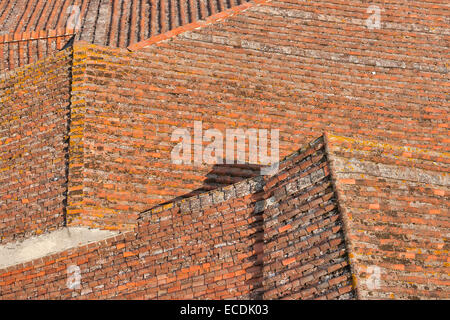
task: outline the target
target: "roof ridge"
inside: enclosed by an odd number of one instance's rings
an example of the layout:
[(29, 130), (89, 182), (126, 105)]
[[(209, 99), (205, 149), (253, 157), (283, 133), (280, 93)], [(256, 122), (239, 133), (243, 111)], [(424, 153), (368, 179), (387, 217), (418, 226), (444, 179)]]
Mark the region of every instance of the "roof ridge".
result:
[(236, 6), (215, 14), (208, 17), (204, 20), (198, 20), (194, 22), (178, 27), (167, 32), (153, 36), (145, 40), (130, 45), (126, 48), (130, 51), (136, 51), (151, 45), (174, 37), (182, 33), (190, 31), (207, 26), (240, 13), (241, 13), (247, 9), (252, 7), (270, 2), (271, 0), (253, 0), (250, 2), (246, 2), (240, 5)]

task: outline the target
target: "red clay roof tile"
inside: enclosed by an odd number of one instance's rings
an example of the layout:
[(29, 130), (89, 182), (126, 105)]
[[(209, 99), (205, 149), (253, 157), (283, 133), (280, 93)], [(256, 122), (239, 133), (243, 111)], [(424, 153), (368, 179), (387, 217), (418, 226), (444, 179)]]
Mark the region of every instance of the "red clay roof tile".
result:
[[(125, 229), (134, 227), (138, 218), (161, 218), (151, 229), (168, 228), (175, 209), (195, 215), (205, 208), (204, 214), (239, 212), (244, 216), (250, 214), (247, 204), (264, 215), (265, 257), (257, 256), (274, 285), (264, 292), (267, 297), (309, 298), (314, 297), (353, 297), (350, 273), (355, 279), (354, 285), (359, 298), (449, 298), (448, 278), (449, 182), (449, 160), (448, 100), (443, 89), (448, 85), (444, 18), (449, 10), (445, 6), (418, 1), (406, 4), (395, 1), (384, 4), (383, 28), (369, 31), (364, 24), (367, 14), (365, 5), (341, 0), (308, 2), (274, 1), (257, 6), (230, 2), (236, 11), (248, 7), (245, 12), (208, 25), (186, 14), (196, 4), (191, 0), (179, 13), (174, 1), (159, 2), (82, 1), (82, 26), (75, 44), (72, 60), (61, 67), (72, 71), (70, 141), (69, 152), (68, 223), (95, 227)], [(176, 165), (170, 161), (170, 134), (175, 127), (191, 128), (194, 120), (203, 120), (206, 127), (222, 130), (232, 127), (280, 128), (280, 154), (284, 157), (326, 130), (349, 138), (329, 135), (324, 145), (319, 138), (282, 162), (279, 173), (267, 181), (256, 201), (247, 180), (209, 193), (203, 191), (254, 176), (254, 171), (234, 168), (235, 177), (224, 178), (230, 169), (216, 173), (212, 183), (206, 178), (211, 166)], [(21, 59), (28, 51), (29, 57), (42, 56), (41, 44), (53, 49), (60, 46), (68, 1), (42, 2), (37, 0), (0, 3), (0, 21), (6, 21), (0, 55), (12, 57), (1, 61), (8, 69), (24, 63)], [(242, 226), (233, 236), (245, 241), (262, 226), (247, 227), (248, 216), (243, 221), (224, 223), (223, 227), (231, 232)], [(209, 9), (200, 0), (195, 16), (205, 17), (221, 10), (215, 18), (227, 14), (225, 2), (219, 1)], [(168, 39), (134, 53), (124, 49), (131, 41)], [(35, 203), (34, 196), (13, 201), (8, 195), (2, 195), (8, 204), (17, 204), (20, 211)], [(8, 154), (11, 143), (23, 141), (20, 133), (2, 140), (3, 154)], [(38, 75), (42, 62), (18, 69), (18, 81), (31, 70)], [(142, 210), (183, 195), (190, 197), (141, 214)], [(226, 271), (219, 278), (239, 279), (242, 272)], [(160, 231), (150, 236), (173, 241), (173, 234)], [(323, 283), (323, 265), (335, 278)], [(196, 222), (184, 226), (210, 234)], [(7, 101), (11, 98), (8, 83), (1, 91)], [(189, 27), (189, 32), (178, 33), (179, 21)], [(17, 92), (19, 101), (27, 94), (26, 87)], [(181, 288), (174, 286), (167, 297), (174, 297)], [(40, 133), (54, 127), (49, 124), (36, 128)], [(3, 177), (15, 172), (4, 164)], [(51, 220), (47, 226), (61, 223), (61, 215), (56, 215), (56, 222)], [(183, 225), (189, 215), (175, 217)], [(5, 131), (15, 133), (16, 127), (7, 125)], [(58, 86), (50, 76), (50, 90)], [(350, 268), (346, 259), (346, 248), (352, 262)], [(207, 294), (199, 285), (197, 296)], [(66, 191), (61, 189), (56, 197), (63, 198)], [(8, 19), (11, 15), (21, 16), (20, 20)], [(117, 49), (89, 43), (123, 47)], [(43, 28), (33, 33), (35, 23)], [(68, 94), (58, 102), (68, 103)], [(238, 257), (245, 260), (251, 249), (247, 252)], [(26, 40), (38, 36), (45, 39)]]

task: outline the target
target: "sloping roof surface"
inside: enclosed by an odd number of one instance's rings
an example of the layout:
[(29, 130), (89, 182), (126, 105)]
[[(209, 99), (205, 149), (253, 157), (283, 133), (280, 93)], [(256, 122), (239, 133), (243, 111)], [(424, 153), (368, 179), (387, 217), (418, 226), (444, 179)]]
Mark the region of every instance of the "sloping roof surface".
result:
[[(357, 280), (360, 298), (387, 298), (406, 299), (429, 298), (449, 298), (450, 288), (449, 242), (450, 238), (450, 155), (423, 149), (411, 148), (335, 136), (329, 135), (328, 148), (340, 205), (346, 224), (350, 256)], [(366, 280), (379, 275), (379, 283), (372, 283)]]
[(265, 290), (263, 297), (267, 299), (351, 299), (355, 297), (343, 226), (328, 160), (324, 138), (320, 137), (306, 145), (280, 163), (279, 170), (274, 176), (266, 177), (264, 188), (265, 207), (262, 209), (264, 241), (263, 277)]
[(37, 61), (62, 49), (69, 44), (74, 35), (73, 30), (59, 29), (61, 30), (45, 30), (11, 34), (0, 35), (0, 72), (14, 69)]
[[(258, 176), (231, 185), (155, 208), (141, 214), (138, 225), (133, 231), (93, 243), (68, 250), (63, 246), (58, 246), (62, 251), (34, 260), (16, 264), (0, 271), (0, 298), (89, 298), (203, 299), (252, 298), (351, 299), (355, 298), (342, 225), (328, 167), (323, 137), (301, 149), (280, 164), (281, 171), (272, 176)], [(67, 290), (66, 267), (74, 264), (79, 265), (83, 283), (78, 290)], [(68, 231), (63, 230), (43, 237), (41, 246), (50, 244), (46, 239), (54, 239)], [(11, 244), (0, 248), (0, 252), (8, 247), (29, 248), (27, 244)], [(64, 236), (70, 246), (78, 239)], [(29, 279), (33, 279), (31, 285), (23, 286)]]
[[(228, 128), (280, 129), (280, 156), (286, 156), (302, 145), (328, 131), (361, 139), (441, 151), (449, 151), (449, 101), (443, 89), (449, 86), (445, 63), (441, 58), (446, 55), (445, 30), (441, 27), (446, 8), (440, 5), (424, 6), (432, 14), (399, 18), (396, 4), (385, 4), (382, 29), (368, 30), (365, 25), (366, 7), (361, 4), (342, 2), (331, 5), (327, 2), (273, 1), (256, 4), (237, 14), (200, 28), (183, 33), (137, 51), (76, 42), (74, 49), (74, 99), (82, 100), (86, 107), (84, 129), (85, 153), (83, 166), (86, 201), (81, 208), (73, 208), (75, 212), (87, 212), (82, 221), (95, 224), (98, 220), (95, 215), (102, 214), (120, 222), (127, 214), (129, 222), (140, 211), (202, 187), (211, 167), (172, 163), (170, 153), (176, 143), (171, 140), (171, 134), (177, 127), (192, 130), (194, 121), (203, 121), (204, 129), (215, 128), (224, 132)], [(412, 37), (393, 44), (392, 38)]]
[(67, 22), (72, 13), (70, 7), (78, 6), (80, 11), (80, 25), (78, 26), (74, 23), (73, 27), (78, 27), (77, 40), (83, 40), (93, 43), (119, 47), (125, 47), (131, 44), (168, 31), (183, 25), (200, 20), (234, 6), (247, 2), (247, 0), (112, 0), (51, 0), (47, 1), (39, 0), (5, 0), (0, 3), (0, 33), (17, 33), (40, 30), (55, 30), (68, 27)]
[(19, 66), (36, 61), (47, 55), (59, 50), (74, 36), (76, 40), (82, 40), (92, 43), (117, 47), (126, 47), (135, 43), (197, 21), (202, 21), (208, 17), (228, 9), (248, 2), (248, 0), (93, 0), (52, 0), (48, 1), (38, 0), (5, 0), (0, 3), (0, 70), (11, 70)]
[(71, 51), (65, 50), (34, 64), (28, 65), (0, 75), (0, 243), (29, 236), (62, 227), (65, 223), (65, 214), (67, 187), (67, 168), (68, 126), (70, 107), (71, 77)]
[[(326, 130), (352, 138), (329, 135), (326, 154), (312, 161), (314, 170), (323, 173), (314, 185), (307, 185), (306, 193), (296, 193), (303, 177), (296, 176), (296, 166), (275, 178), (270, 202), (275, 205), (264, 212), (269, 237), (264, 239), (268, 248), (267, 273), (270, 290), (265, 293), (272, 297), (334, 297), (336, 292), (327, 292), (328, 281), (318, 263), (309, 263), (316, 253), (331, 249), (342, 272), (330, 285), (338, 285), (338, 295), (349, 295), (349, 270), (342, 247), (344, 234), (358, 298), (449, 298), (449, 142), (448, 57), (448, 6), (430, 1), (383, 1), (382, 28), (366, 28), (367, 3), (358, 1), (314, 1), (280, 0), (250, 5), (240, 14), (182, 33), (168, 33), (154, 41), (144, 38), (176, 26), (165, 5), (159, 5), (161, 22), (150, 22), (148, 31), (132, 31), (137, 15), (126, 12), (144, 2), (100, 2), (94, 24), (88, 17), (90, 1), (81, 3), (86, 29), (79, 32), (76, 39), (88, 39), (74, 43), (73, 56), (61, 69), (72, 71), (70, 111), (69, 178), (67, 216), (69, 223), (105, 228), (134, 228), (140, 211), (179, 196), (187, 196), (253, 175), (254, 171), (237, 168), (235, 178), (210, 185), (206, 181), (212, 166), (176, 165), (170, 161), (171, 134), (175, 128), (192, 128), (194, 120), (203, 121), (206, 128), (280, 128), (280, 152), (283, 157)], [(8, 28), (9, 32), (19, 32), (5, 39), (27, 39), (27, 18), (35, 22), (40, 2), (24, 2), (22, 7), (8, 1), (0, 4), (0, 19), (18, 15), (23, 22)], [(70, 4), (64, 1), (64, 6), (49, 7), (49, 28), (45, 40), (65, 37), (63, 10)], [(326, 234), (325, 240), (336, 240), (312, 250), (306, 248), (318, 239), (299, 239), (297, 235), (307, 236), (292, 215), (311, 224), (308, 232)], [(212, 194), (188, 198), (190, 213), (197, 215), (204, 200), (215, 199)], [(178, 219), (177, 211), (169, 206), (150, 211)], [(153, 227), (167, 232), (168, 220), (158, 220)], [(33, 195), (25, 195), (21, 203), (35, 205)], [(374, 270), (379, 270), (380, 282), (370, 283)], [(209, 205), (208, 209), (218, 213), (229, 209)], [(318, 285), (298, 292), (299, 286), (309, 283)], [(228, 275), (241, 281), (242, 275), (230, 271)], [(335, 266), (320, 258), (333, 274)], [(142, 44), (127, 49), (132, 40)], [(237, 200), (233, 209), (241, 210), (241, 202)], [(107, 297), (119, 295), (112, 288)], [(209, 236), (209, 230), (201, 228), (201, 233)], [(280, 221), (284, 224), (279, 228), (271, 228)], [(13, 45), (6, 52), (16, 54)], [(316, 210), (323, 205), (331, 211)], [(250, 227), (243, 236), (256, 231)], [(125, 251), (123, 258), (135, 256)], [(235, 223), (256, 222), (244, 219)], [(344, 231), (338, 222), (342, 216)], [(13, 278), (8, 285), (15, 287)], [(293, 282), (285, 282), (286, 275)]]
[[(315, 140), (281, 162), (279, 171), (275, 175), (254, 177), (235, 184), (161, 206), (142, 213), (135, 230), (121, 237), (54, 254), (37, 261), (30, 261), (0, 270), (2, 293), (5, 298), (23, 297), (48, 298), (60, 293), (63, 297), (94, 298), (148, 298), (152, 299), (197, 298), (333, 299), (372, 298), (423, 299), (450, 297), (450, 285), (448, 273), (449, 187), (448, 175), (441, 172), (406, 166), (407, 162), (443, 156), (429, 150), (408, 150), (403, 147), (330, 135)], [(83, 287), (76, 291), (65, 290), (66, 273), (64, 265), (72, 262), (74, 257), (82, 269)], [(33, 286), (23, 287), (23, 282), (32, 277), (34, 283), (41, 283), (38, 290)]]

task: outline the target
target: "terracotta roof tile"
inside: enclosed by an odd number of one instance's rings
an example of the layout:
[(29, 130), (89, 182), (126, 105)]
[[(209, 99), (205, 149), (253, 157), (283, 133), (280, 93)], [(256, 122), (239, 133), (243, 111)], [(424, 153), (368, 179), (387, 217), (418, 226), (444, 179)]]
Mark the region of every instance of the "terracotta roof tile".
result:
[[(174, 207), (191, 215), (238, 212), (248, 218), (223, 225), (228, 231), (243, 226), (234, 239), (243, 239), (245, 251), (237, 259), (246, 260), (252, 249), (246, 237), (264, 228), (265, 268), (255, 270), (267, 277), (266, 297), (297, 298), (352, 298), (354, 288), (359, 298), (448, 298), (449, 166), (448, 98), (445, 93), (448, 82), (446, 23), (449, 9), (442, 4), (421, 1), (403, 2), (394, 0), (384, 3), (383, 28), (369, 31), (364, 22), (367, 17), (366, 4), (341, 0), (305, 2), (286, 0), (251, 5), (230, 1), (231, 12), (224, 1), (208, 2), (191, 0), (177, 7), (174, 1), (116, 1), (81, 1), (82, 23), (75, 43), (71, 60), (65, 50), (60, 56), (67, 58), (60, 69), (72, 71), (68, 155), (68, 188), (60, 188), (50, 195), (57, 199), (57, 210), (61, 210), (61, 199), (67, 198), (67, 224), (114, 229), (132, 229), (143, 220), (164, 216), (151, 227), (160, 231), (147, 237), (174, 237), (160, 230), (171, 227), (166, 215), (190, 231), (193, 227), (208, 235), (210, 231), (197, 222), (184, 225), (185, 217), (175, 215)], [(280, 166), (280, 173), (267, 179), (260, 194), (253, 194), (249, 181), (256, 181), (254, 170), (244, 167), (222, 168), (213, 174), (211, 165), (173, 164), (169, 154), (174, 144), (170, 136), (175, 128), (192, 129), (195, 119), (214, 129), (241, 128), (280, 129), (280, 156), (290, 155)], [(9, 69), (28, 62), (26, 58), (44, 55), (43, 46), (55, 50), (63, 45), (65, 17), (69, 1), (36, 2), (5, 1), (0, 4), (0, 23), (5, 21), (0, 53), (2, 68)], [(0, 90), (6, 100), (13, 98), (20, 102), (11, 106), (21, 109), (23, 98), (35, 87), (28, 75), (39, 76), (40, 67), (52, 67), (42, 60), (19, 70), (10, 83), (24, 86), (13, 95), (9, 84)], [(3, 198), (21, 212), (41, 201), (31, 191), (20, 199)], [(2, 132), (16, 132), (0, 146), (5, 155), (10, 157), (10, 139), (23, 141), (17, 127), (6, 124)], [(62, 216), (43, 210), (44, 227), (59, 226)], [(247, 205), (264, 215), (264, 223), (248, 226), (249, 215)], [(175, 297), (180, 288), (174, 285), (170, 291), (152, 292), (152, 297)], [(321, 136), (324, 130), (332, 132), (325, 143), (319, 138), (292, 155), (299, 146)], [(243, 270), (231, 271), (218, 276), (240, 281)], [(5, 164), (0, 172), (7, 181), (17, 173)], [(132, 41), (141, 42), (146, 48), (132, 52), (126, 49)], [(138, 249), (129, 247), (121, 256), (132, 260)], [(68, 94), (58, 98), (58, 103), (70, 105)], [(255, 281), (257, 294), (262, 294), (259, 274)], [(50, 74), (50, 90), (58, 85)], [(199, 288), (195, 295), (204, 297), (208, 293)], [(162, 203), (149, 214), (140, 212)], [(189, 267), (196, 272), (200, 266), (192, 262)], [(206, 23), (226, 15), (226, 20)], [(66, 147), (57, 156), (65, 159)], [(8, 236), (15, 234), (8, 223)], [(171, 203), (180, 196), (189, 199)], [(129, 289), (123, 284), (118, 293)], [(208, 193), (203, 192), (217, 187), (222, 188)], [(350, 274), (356, 279), (351, 286)], [(222, 292), (218, 296), (231, 297)]]
[(192, 22), (203, 20), (210, 16), (234, 6), (247, 2), (247, 0), (234, 0), (230, 1), (216, 0), (141, 0), (134, 1), (126, 0), (79, 0), (75, 1), (69, 0), (53, 0), (49, 1), (35, 0), (5, 0), (0, 8), (0, 33), (21, 32), (35, 30), (50, 30), (67, 27), (66, 24), (71, 14), (69, 6), (79, 6), (81, 23), (77, 39), (99, 44), (114, 46), (125, 47), (131, 44), (168, 31)]
[[(244, 180), (238, 183), (152, 209), (141, 214), (139, 224), (142, 229), (151, 228), (152, 232), (158, 234), (155, 244), (174, 240), (173, 232), (181, 228), (190, 228), (181, 221), (201, 221), (195, 232), (202, 230), (202, 226), (219, 223), (221, 227), (216, 229), (231, 233), (227, 238), (236, 245), (224, 246), (225, 252), (239, 245), (241, 254), (234, 253), (233, 268), (240, 271), (241, 263), (248, 264), (247, 274), (251, 269), (254, 280), (249, 291), (236, 288), (241, 298), (286, 299), (353, 299), (355, 295), (352, 285), (352, 278), (347, 256), (342, 226), (329, 171), (325, 171), (327, 163), (323, 138), (319, 138), (299, 150), (280, 163), (281, 170), (272, 176), (260, 176)], [(242, 234), (246, 238), (240, 238), (231, 223), (227, 223), (230, 213), (239, 221), (244, 213), (247, 222), (237, 226), (238, 230), (249, 230)], [(221, 232), (213, 231), (209, 241), (220, 243)], [(168, 226), (158, 226), (169, 219), (174, 231)], [(236, 274), (227, 274), (222, 277), (235, 278)], [(190, 245), (186, 243), (183, 250), (189, 250)], [(169, 297), (183, 296), (183, 291), (177, 294)], [(299, 183), (307, 177), (309, 183)], [(292, 171), (295, 167), (302, 167), (302, 170)], [(219, 212), (222, 219), (216, 219)], [(217, 262), (211, 259), (212, 266)]]
[(8, 71), (27, 64), (30, 64), (39, 60), (48, 55), (52, 55), (59, 50), (61, 50), (74, 35), (73, 30), (60, 29), (56, 30), (42, 30), (39, 32), (28, 32), (0, 35), (0, 72)]
[[(431, 298), (449, 299), (450, 295), (450, 283), (448, 279), (448, 242), (450, 234), (450, 195), (450, 156), (427, 150), (413, 150), (409, 153), (402, 152), (409, 148), (329, 135), (327, 143), (340, 205), (346, 226), (351, 263), (356, 266), (355, 272), (359, 297), (381, 299), (391, 298), (402, 299)], [(353, 180), (352, 185), (345, 182), (349, 179)], [(430, 158), (423, 161), (423, 157)]]
[[(361, 7), (351, 11), (348, 4), (340, 3), (338, 13), (321, 3), (312, 6), (284, 1), (271, 1), (248, 9), (222, 21), (180, 34), (139, 51), (129, 52), (123, 48), (113, 48), (78, 42), (73, 50), (83, 63), (78, 73), (83, 75), (82, 90), (73, 85), (82, 99), (91, 105), (85, 129), (86, 139), (91, 142), (85, 162), (92, 190), (90, 194), (92, 207), (84, 206), (86, 218), (96, 219), (89, 211), (108, 209), (116, 214), (124, 208), (117, 200), (127, 201), (129, 213), (167, 201), (201, 187), (206, 175), (213, 169), (209, 166), (175, 165), (170, 161), (170, 151), (174, 144), (169, 137), (174, 128), (192, 129), (194, 120), (203, 121), (205, 127), (222, 130), (238, 127), (243, 128), (280, 129), (280, 156), (286, 156), (303, 144), (327, 131), (366, 140), (377, 140), (383, 143), (406, 147), (385, 157), (395, 164), (404, 152), (411, 152), (413, 157), (419, 157), (416, 165), (425, 168), (433, 165), (428, 159), (446, 161), (433, 153), (416, 155), (415, 149), (429, 149), (434, 152), (448, 151), (449, 134), (446, 116), (449, 106), (441, 87), (446, 85), (445, 68), (440, 59), (440, 53), (427, 54), (429, 46), (435, 46), (434, 39), (416, 30), (412, 42), (391, 43), (389, 32), (403, 34), (412, 33), (401, 28), (391, 31), (382, 30), (368, 33), (365, 26), (341, 21), (350, 14), (360, 18), (365, 14)], [(132, 168), (152, 157), (148, 167), (136, 169), (134, 180), (120, 178), (124, 167)], [(123, 154), (124, 145), (130, 148), (143, 147), (139, 154)], [(116, 146), (108, 152), (96, 150), (96, 144)], [(347, 28), (344, 34), (329, 35), (329, 29)], [(106, 179), (99, 165), (100, 159), (111, 173)], [(116, 192), (104, 189), (99, 181), (115, 185)], [(397, 19), (395, 9), (384, 20)], [(329, 20), (337, 13), (343, 19)], [(140, 123), (130, 129), (126, 123)], [(443, 52), (444, 46), (437, 45), (436, 50)], [(438, 15), (442, 7), (433, 8)], [(151, 174), (154, 179), (147, 179), (145, 174)], [(321, 8), (321, 15), (316, 12), (317, 6)], [(419, 21), (426, 25), (433, 22)], [(368, 45), (367, 38), (374, 44)]]
[[(142, 0), (138, 1), (122, 0), (78, 0), (74, 2), (70, 0), (54, 0), (50, 1), (34, 0), (2, 1), (0, 9), (0, 35), (7, 35), (14, 40), (24, 40), (20, 43), (0, 45), (0, 70), (10, 70), (18, 66), (32, 62), (63, 47), (68, 40), (66, 29), (74, 29), (70, 34), (76, 33), (76, 39), (109, 46), (125, 47), (172, 30), (182, 31), (182, 26), (205, 20), (210, 16), (247, 2), (247, 0), (239, 0), (238, 2), (218, 0)], [(45, 36), (41, 34), (40, 38), (49, 37), (49, 41), (40, 45), (26, 33), (32, 31), (45, 32)]]

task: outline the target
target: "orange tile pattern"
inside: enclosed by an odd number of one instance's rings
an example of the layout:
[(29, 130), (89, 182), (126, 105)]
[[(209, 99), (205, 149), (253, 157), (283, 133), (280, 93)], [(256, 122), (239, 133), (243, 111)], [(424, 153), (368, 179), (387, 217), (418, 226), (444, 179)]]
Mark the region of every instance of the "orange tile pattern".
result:
[[(134, 230), (108, 239), (0, 270), (0, 299), (94, 299), (118, 298), (123, 299), (252, 299), (294, 298), (313, 299), (350, 299), (354, 296), (340, 222), (325, 160), (322, 138), (301, 150), (281, 164), (282, 171), (270, 178), (261, 176), (248, 179), (235, 184), (155, 208), (140, 215), (139, 223)], [(67, 285), (68, 278), (67, 267), (76, 264), (80, 269), (80, 288), (69, 289)], [(299, 204), (297, 212), (290, 209)], [(288, 221), (292, 228), (286, 229)]]
[[(65, 45), (72, 35), (76, 33), (76, 40), (82, 40), (93, 43), (115, 47), (126, 47), (130, 45), (193, 23), (202, 23), (209, 17), (223, 12), (231, 8), (249, 4), (247, 0), (96, 0), (5, 0), (0, 3), (0, 70), (11, 70), (21, 65), (31, 63), (58, 50)], [(28, 38), (41, 38), (39, 42)], [(2, 46), (2, 37), (7, 39)], [(9, 42), (13, 39), (22, 41)], [(66, 31), (70, 29), (70, 37)]]
[[(70, 49), (2, 76), (2, 116), (0, 146), (0, 177), (7, 188), (0, 187), (1, 207), (15, 214), (0, 218), (6, 241), (63, 226), (65, 216), (69, 224), (131, 231), (115, 238), (0, 271), (2, 298), (110, 298), (114, 297), (145, 298), (254, 297), (281, 298), (448, 298), (449, 159), (448, 42), (445, 36), (448, 7), (434, 2), (389, 0), (377, 3), (383, 7), (381, 29), (367, 29), (367, 2), (282, 0), (249, 4), (233, 3), (234, 11), (223, 7), (219, 16), (199, 5), (199, 16), (211, 16), (205, 23), (181, 17), (182, 24), (172, 23), (177, 15), (173, 1), (160, 3), (116, 1), (98, 3), (96, 16), (89, 18), (91, 2), (81, 2), (84, 31), (78, 32), (72, 55)], [(318, 139), (293, 160), (292, 168), (286, 161), (282, 172), (266, 184), (263, 194), (237, 190), (256, 177), (209, 193), (202, 192), (255, 176), (255, 171), (244, 167), (220, 168), (212, 166), (174, 165), (169, 155), (174, 146), (171, 134), (176, 127), (192, 130), (194, 121), (203, 121), (204, 129), (214, 128), (224, 132), (228, 128), (280, 129), (280, 156), (289, 155), (302, 145), (329, 131), (323, 151)], [(14, 13), (22, 17), (17, 25), (6, 27), (10, 35), (3, 32), (0, 54), (22, 56), (20, 45), (26, 39), (39, 43), (30, 32), (33, 24), (48, 26), (47, 41), (65, 37), (63, 17), (68, 2), (19, 2), (5, 1), (0, 4), (0, 23)], [(85, 278), (84, 287), (75, 292), (65, 288), (66, 264), (80, 264)], [(209, 255), (210, 249), (225, 238), (234, 243), (214, 251), (220, 258)], [(27, 145), (36, 148), (37, 162), (26, 162)], [(145, 210), (180, 197), (188, 198), (142, 214)], [(6, 69), (26, 62), (0, 59)], [(44, 98), (34, 93), (45, 78)], [(215, 232), (218, 220), (228, 233)], [(16, 153), (16, 142), (24, 146), (23, 154)], [(130, 25), (143, 30), (123, 33)], [(9, 180), (19, 196), (11, 197)], [(103, 29), (87, 27), (88, 23), (107, 26)], [(29, 293), (21, 290), (32, 282)], [(15, 119), (9, 110), (21, 113)], [(235, 190), (229, 199), (225, 190)], [(261, 211), (261, 200), (269, 206)], [(38, 190), (35, 184), (52, 190)]]
[(339, 210), (333, 186), (330, 177), (330, 172), (325, 151), (323, 138), (319, 138), (289, 158), (280, 165), (280, 171), (268, 180), (264, 188), (264, 197), (269, 203), (263, 212), (264, 228), (264, 256), (263, 269), (264, 299), (351, 299), (355, 297), (352, 285), (352, 280)]
[[(404, 21), (419, 24), (420, 31), (410, 31), (398, 24), (398, 12), (393, 4), (386, 3), (383, 18), (386, 27), (369, 31), (363, 22), (366, 16), (365, 6), (339, 2), (330, 7), (325, 2), (273, 1), (255, 4), (238, 14), (200, 28), (182, 33), (134, 52), (79, 42), (74, 47), (85, 61), (83, 95), (88, 104), (85, 129), (86, 145), (85, 169), (88, 196), (84, 208), (85, 217), (73, 216), (75, 223), (97, 224), (95, 214), (103, 214), (112, 220), (122, 213), (115, 225), (128, 225), (139, 211), (183, 195), (203, 186), (206, 175), (213, 169), (209, 166), (173, 165), (169, 154), (176, 143), (169, 141), (174, 128), (193, 128), (193, 121), (203, 121), (205, 128), (215, 128), (224, 131), (228, 128), (280, 129), (280, 154), (285, 157), (302, 145), (328, 131), (341, 135), (439, 151), (449, 151), (449, 103), (443, 88), (447, 88), (446, 66), (442, 58), (446, 52), (439, 29), (442, 25), (439, 19), (408, 17)], [(445, 14), (445, 8), (438, 5), (429, 8), (437, 17)], [(391, 40), (409, 36), (411, 41), (399, 41), (393, 46)], [(330, 34), (330, 30), (342, 30), (342, 34)], [(124, 176), (124, 172), (132, 173), (133, 177)], [(430, 46), (436, 49), (429, 54)]]

